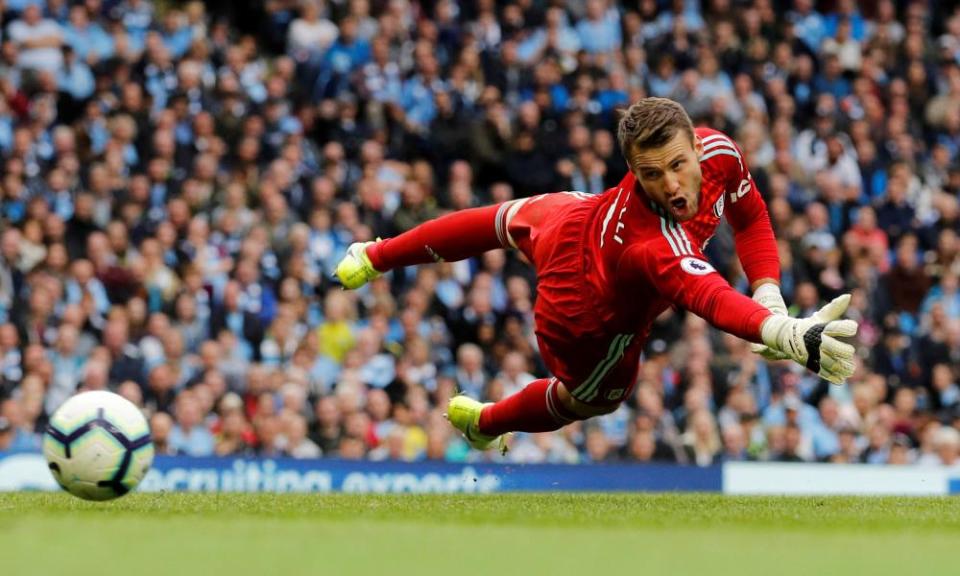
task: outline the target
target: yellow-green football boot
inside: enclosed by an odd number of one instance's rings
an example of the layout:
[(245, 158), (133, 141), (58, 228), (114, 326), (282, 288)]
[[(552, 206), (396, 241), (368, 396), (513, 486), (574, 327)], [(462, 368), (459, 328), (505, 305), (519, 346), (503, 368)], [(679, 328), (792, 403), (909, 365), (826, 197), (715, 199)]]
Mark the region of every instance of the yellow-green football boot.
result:
[(382, 273), (375, 269), (366, 253), (366, 247), (375, 243), (371, 242), (354, 242), (348, 248), (346, 254), (336, 267), (335, 274), (345, 289), (356, 289), (379, 277)]
[(505, 454), (508, 449), (506, 441), (507, 435), (489, 436), (479, 432), (479, 421), (481, 413), (484, 407), (493, 403), (483, 403), (463, 395), (459, 395), (454, 397), (449, 401), (446, 416), (449, 422), (462, 433), (467, 442), (476, 450), (486, 450), (496, 443), (501, 454)]

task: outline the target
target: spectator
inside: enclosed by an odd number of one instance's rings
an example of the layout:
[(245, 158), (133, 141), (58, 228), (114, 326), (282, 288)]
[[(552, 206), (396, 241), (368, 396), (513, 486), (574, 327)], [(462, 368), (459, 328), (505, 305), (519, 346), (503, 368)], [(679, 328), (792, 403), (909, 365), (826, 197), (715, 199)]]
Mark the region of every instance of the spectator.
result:
[(788, 20), (793, 24), (796, 36), (804, 43), (806, 48), (815, 53), (819, 52), (821, 44), (826, 36), (826, 31), (823, 16), (814, 9), (814, 2), (810, 0), (797, 0), (793, 5), (793, 9), (787, 15)]
[(170, 431), (169, 441), (172, 448), (178, 453), (193, 456), (208, 456), (214, 454), (215, 442), (214, 437), (203, 424), (203, 412), (196, 396), (188, 392), (183, 392), (177, 396), (175, 411), (176, 423)]
[(584, 461), (594, 463), (602, 463), (610, 461), (615, 458), (615, 454), (612, 449), (610, 441), (600, 428), (592, 428), (586, 433), (585, 448), (585, 454)]
[(960, 459), (960, 433), (954, 427), (942, 427), (936, 432), (934, 443), (936, 453), (939, 458), (939, 464), (946, 466), (954, 466)]
[(829, 457), (829, 461), (833, 463), (861, 463), (860, 449), (857, 443), (857, 430), (847, 427), (841, 429), (838, 433), (838, 451), (833, 454)]
[(475, 344), (469, 343), (461, 346), (457, 352), (456, 384), (458, 389), (463, 393), (477, 397), (481, 396), (486, 381), (486, 377), (483, 370), (484, 356), (482, 349)]
[(737, 422), (723, 428), (721, 432), (723, 449), (721, 453), (716, 457), (719, 462), (735, 462), (752, 460), (752, 456), (748, 453), (747, 439), (743, 428)]
[(693, 413), (688, 419), (687, 428), (683, 435), (683, 443), (689, 460), (700, 466), (706, 466), (711, 464), (716, 456), (720, 453), (721, 445), (715, 422), (709, 411), (702, 409)]
[(328, 19), (322, 17), (321, 11), (324, 5), (318, 0), (306, 0), (300, 3), (300, 16), (292, 21), (288, 30), (287, 43), (287, 52), (300, 62), (321, 57), (333, 43), (339, 35), (338, 27)]
[(784, 430), (783, 449), (777, 458), (778, 461), (785, 462), (803, 462), (807, 460), (801, 455), (802, 447), (801, 449), (802, 434), (799, 426), (791, 424), (786, 426)]
[(35, 432), (29, 420), (29, 416), (22, 401), (15, 399), (8, 399), (0, 403), (0, 417), (9, 428), (8, 434), (12, 434), (12, 439), (8, 437), (8, 448), (15, 451), (20, 450), (39, 450), (41, 445), (40, 435)]
[(170, 442), (170, 435), (174, 425), (173, 420), (169, 414), (165, 412), (157, 412), (150, 418), (150, 424), (152, 441), (156, 455), (177, 455), (177, 450)]
[(292, 457), (301, 459), (308, 458), (318, 458), (322, 456), (322, 452), (318, 445), (316, 444), (307, 437), (307, 424), (305, 418), (298, 414), (289, 414), (285, 420), (284, 440), (285, 452)]
[(10, 23), (8, 30), (10, 39), (14, 42), (18, 49), (17, 60), (17, 66), (23, 70), (37, 72), (42, 71), (55, 72), (59, 70), (63, 62), (63, 57), (60, 49), (64, 42), (64, 33), (62, 28), (56, 21), (44, 18), (40, 6), (36, 4), (29, 4), (24, 9), (19, 18)]
[(620, 48), (622, 42), (619, 10), (608, 4), (607, 0), (587, 0), (585, 18), (578, 23), (576, 27), (581, 46), (589, 54), (609, 53)]

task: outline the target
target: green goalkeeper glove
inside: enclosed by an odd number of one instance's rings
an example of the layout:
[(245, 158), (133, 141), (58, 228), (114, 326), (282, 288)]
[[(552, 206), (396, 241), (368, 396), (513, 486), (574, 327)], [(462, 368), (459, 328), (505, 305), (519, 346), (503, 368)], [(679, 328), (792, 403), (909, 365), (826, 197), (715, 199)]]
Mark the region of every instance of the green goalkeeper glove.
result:
[(804, 366), (821, 377), (835, 384), (843, 384), (845, 380), (853, 374), (854, 368), (853, 356), (855, 351), (852, 345), (837, 340), (838, 337), (850, 337), (856, 334), (858, 325), (855, 321), (841, 318), (850, 304), (850, 294), (845, 294), (835, 299), (819, 310), (811, 317), (803, 319), (795, 319), (788, 316), (773, 314), (765, 320), (761, 329), (761, 337), (764, 344), (771, 349)]

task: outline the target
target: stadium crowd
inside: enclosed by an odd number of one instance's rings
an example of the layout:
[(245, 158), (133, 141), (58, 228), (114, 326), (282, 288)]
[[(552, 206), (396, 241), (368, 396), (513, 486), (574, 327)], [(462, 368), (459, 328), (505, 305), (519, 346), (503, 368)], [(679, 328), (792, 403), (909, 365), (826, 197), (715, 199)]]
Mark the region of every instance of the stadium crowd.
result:
[[(505, 460), (523, 462), (660, 461), (701, 465), (732, 460), (814, 461), (953, 465), (960, 459), (960, 13), (957, 2), (879, 0), (874, 2), (794, 0), (512, 0), (268, 0), (264, 3), (152, 2), (148, 0), (0, 0), (0, 449), (38, 449), (46, 418), (76, 390), (112, 389), (145, 409), (159, 453), (462, 461), (501, 456), (471, 452), (442, 417), (447, 398), (459, 392), (494, 401), (544, 374), (533, 332), (534, 275), (515, 253), (492, 252), (479, 259), (394, 272), (355, 293), (343, 291), (329, 279), (350, 242), (394, 235), (447, 211), (560, 189), (599, 193), (618, 182), (627, 170), (614, 141), (617, 110), (646, 95), (673, 97), (700, 123), (723, 130), (739, 142), (770, 211), (781, 250), (783, 292), (793, 314), (806, 315), (837, 294), (852, 292), (851, 316), (860, 321), (858, 371), (845, 387), (832, 386), (787, 363), (766, 363), (741, 342), (678, 310), (663, 314), (649, 340), (634, 397), (616, 412), (548, 434), (515, 435)], [(726, 228), (709, 244), (708, 254), (733, 285), (748, 290)]]

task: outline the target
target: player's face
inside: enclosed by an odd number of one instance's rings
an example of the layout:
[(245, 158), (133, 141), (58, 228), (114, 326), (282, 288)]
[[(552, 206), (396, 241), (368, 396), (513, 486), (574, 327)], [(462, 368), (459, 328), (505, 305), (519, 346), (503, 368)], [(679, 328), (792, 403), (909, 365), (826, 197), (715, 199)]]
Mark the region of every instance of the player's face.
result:
[(692, 142), (687, 134), (678, 131), (674, 138), (659, 148), (639, 150), (634, 149), (629, 153), (628, 162), (634, 175), (648, 196), (662, 207), (678, 221), (684, 221), (694, 218), (698, 212), (702, 177), (699, 160), (702, 150), (702, 145), (698, 137)]

